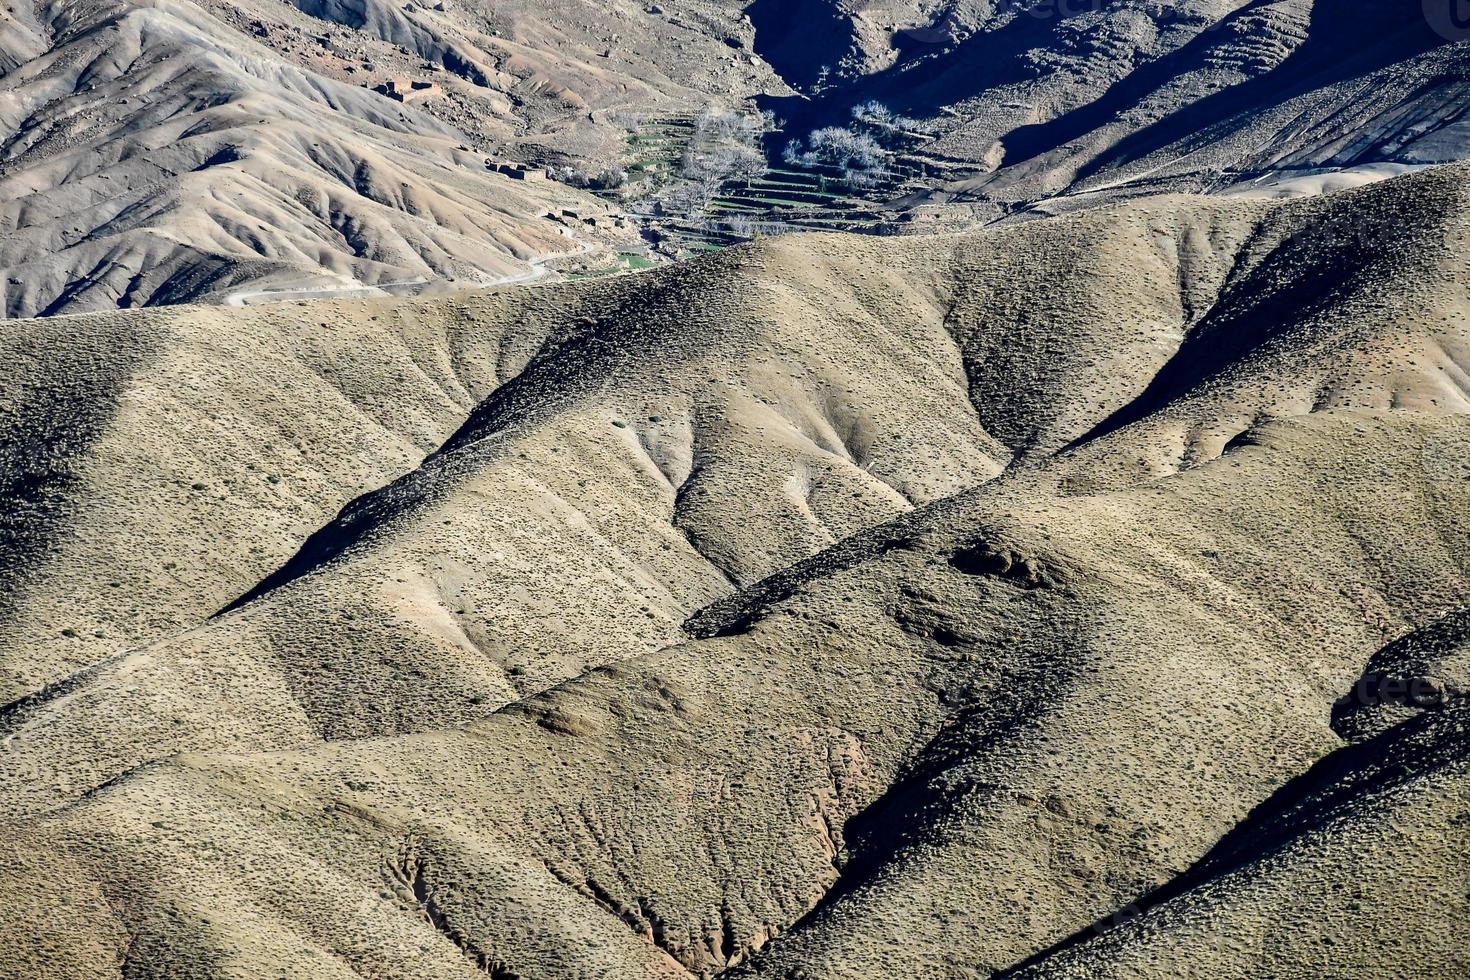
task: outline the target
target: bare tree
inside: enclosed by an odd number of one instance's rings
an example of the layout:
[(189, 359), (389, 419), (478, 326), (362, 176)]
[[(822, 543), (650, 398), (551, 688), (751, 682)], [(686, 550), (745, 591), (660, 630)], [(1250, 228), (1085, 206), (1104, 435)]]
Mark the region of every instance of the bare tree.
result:
[(905, 137), (931, 134), (932, 127), (918, 119), (894, 113), (887, 105), (876, 100), (870, 100), (852, 107), (851, 114), (856, 124), (868, 128), (880, 141), (886, 141), (891, 145)]
[(609, 117), (609, 121), (631, 133), (637, 133), (644, 121), (643, 114), (634, 110), (620, 109), (612, 112)]
[(870, 100), (854, 106), (851, 111), (852, 118), (860, 123), (884, 129), (893, 128), (895, 117), (893, 112), (884, 104), (876, 100)]
[(680, 206), (702, 198), (705, 207), (718, 193), (721, 186), (732, 180), (749, 180), (764, 173), (768, 165), (760, 146), (763, 134), (775, 125), (770, 113), (753, 114), (708, 107), (695, 118), (692, 133), (681, 160), (679, 172), (694, 187), (680, 195)]
[(853, 187), (871, 186), (885, 176), (891, 154), (871, 135), (837, 127), (827, 127), (813, 131), (807, 136), (805, 141), (797, 140), (788, 144), (783, 153), (783, 159), (790, 164), (808, 167), (830, 167), (838, 170), (843, 181)]

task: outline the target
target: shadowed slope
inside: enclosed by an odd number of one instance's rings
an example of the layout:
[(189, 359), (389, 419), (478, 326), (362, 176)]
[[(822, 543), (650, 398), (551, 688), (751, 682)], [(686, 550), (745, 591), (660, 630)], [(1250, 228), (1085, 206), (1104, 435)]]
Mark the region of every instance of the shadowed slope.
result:
[[(1465, 363), (1467, 226), (1463, 169), (1455, 166), (1308, 203), (1170, 198), (964, 237), (889, 241), (786, 237), (645, 276), (448, 301), (113, 315), (148, 340), (124, 367), (96, 372), (94, 422), (64, 461), (63, 521), (34, 535), (74, 550), (29, 564), (17, 595), (32, 624), (81, 611), (74, 590), (108, 594), (86, 564), (123, 551), (121, 598), (179, 544), (262, 571), (201, 578), (230, 610), (188, 629), (203, 602), (183, 590), (142, 591), (174, 622), (139, 644), (36, 691), (56, 660), (23, 639), (6, 649), (24, 696), (0, 715), (0, 782), (20, 858), (7, 869), (0, 969), (35, 977), (112, 970), (121, 957), (143, 972), (552, 976), (935, 976), (1002, 971), (1050, 950), (1201, 862), (1248, 815), (1341, 746), (1332, 706), (1390, 642), (1463, 608), (1470, 581)], [(378, 471), (387, 483), (313, 525), (318, 532), (291, 562), (284, 534), (245, 564), (266, 499), (185, 507), (165, 496), (107, 496), (146, 446), (161, 459), (209, 459), (214, 438), (312, 424), (332, 447), (367, 433), (373, 467), (323, 463), (322, 488), (341, 502)], [(238, 315), (250, 324), (248, 370), (339, 392), (342, 408), (318, 415), (175, 379), (241, 335), (220, 327)], [(13, 364), (81, 363), (104, 316), (18, 324)], [(144, 409), (159, 390), (221, 425), (194, 431)], [(72, 446), (33, 398), (20, 399), (12, 426)], [(1284, 942), (1256, 962), (1272, 974), (1317, 961)], [(1417, 897), (1382, 889), (1383, 919), (1421, 929), (1408, 913)], [(1369, 799), (1358, 810), (1376, 834), (1390, 812)], [(1213, 346), (1220, 360), (1153, 382)], [(1104, 421), (1153, 389), (1158, 399), (1131, 418)], [(1379, 247), (1343, 246), (1344, 229)]]

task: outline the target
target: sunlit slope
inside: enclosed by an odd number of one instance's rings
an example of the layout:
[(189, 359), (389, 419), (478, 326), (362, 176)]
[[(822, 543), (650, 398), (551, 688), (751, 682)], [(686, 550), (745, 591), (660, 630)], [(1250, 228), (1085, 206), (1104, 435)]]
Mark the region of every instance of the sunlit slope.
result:
[[(1064, 500), (999, 484), (861, 537), (700, 624), (700, 639), (597, 670), (457, 731), (354, 741), (271, 755), (191, 755), (146, 766), (15, 832), (20, 854), (8, 935), (40, 936), (6, 949), (12, 970), (68, 974), (129, 958), (160, 970), (358, 972), (458, 976), (483, 961), (506, 974), (572, 976), (713, 973), (763, 947), (750, 968), (768, 975), (864, 976), (899, 971), (928, 975), (999, 969), (1082, 930), (1185, 870), (1249, 812), (1339, 744), (1328, 723), (1332, 701), (1377, 646), (1465, 595), (1462, 474), (1426, 474), (1426, 450), (1465, 451), (1466, 427), (1457, 416), (1329, 414), (1263, 428), (1258, 443), (1151, 488)], [(1448, 880), (1449, 856), (1416, 866), (1416, 879)], [(1428, 922), (1386, 909), (1408, 928), (1440, 929), (1455, 911)]]
[[(1324, 926), (1353, 958), (1392, 930), (1432, 976), (1450, 970), (1463, 903), (1424, 917), (1426, 888), (1453, 888), (1464, 846), (1456, 757), (1463, 672), (1454, 638), (1467, 596), (1466, 175), (1453, 166), (1305, 202), (1170, 197), (955, 238), (783, 237), (645, 275), (443, 300), (334, 302), (239, 310), (148, 311), (18, 322), (5, 337), (8, 500), (6, 659), (12, 701), (0, 711), (0, 785), (15, 846), (0, 963), (17, 976), (147, 973), (434, 976), (986, 975), (1005, 970), (1211, 972), (1199, 930), (1235, 938), (1261, 973), (1318, 969), (1323, 947), (1283, 940), (1286, 918), (1251, 917), (1252, 902), (1305, 909), (1345, 879), (1332, 863), (1360, 843), (1440, 834), (1411, 877), (1367, 876)], [(1337, 704), (1365, 673), (1438, 677), (1439, 706)]]
[(544, 216), (549, 206), (571, 203), (576, 193), (552, 184), (536, 187), (488, 172), (452, 125), (374, 92), (284, 61), (256, 39), (189, 3), (141, 4), (88, 0), (76, 5), (37, 5), (25, 32), (2, 36), (18, 63), (0, 81), (0, 255), (4, 315), (15, 317), (221, 299), (240, 291), (292, 288), (336, 289), (430, 280), (491, 281), (525, 272), (530, 258), (576, 250)]

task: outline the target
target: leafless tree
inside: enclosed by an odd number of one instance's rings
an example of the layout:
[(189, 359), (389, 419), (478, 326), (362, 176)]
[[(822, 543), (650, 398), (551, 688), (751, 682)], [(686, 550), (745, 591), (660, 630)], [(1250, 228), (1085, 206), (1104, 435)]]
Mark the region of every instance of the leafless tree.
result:
[(811, 132), (804, 141), (796, 140), (788, 144), (782, 158), (791, 165), (810, 167), (832, 167), (839, 171), (841, 180), (853, 187), (869, 186), (885, 176), (891, 155), (872, 135), (838, 127), (827, 127)]
[(705, 208), (717, 194), (721, 186), (732, 180), (749, 180), (765, 172), (768, 164), (760, 146), (762, 137), (775, 123), (770, 113), (752, 114), (709, 107), (695, 118), (693, 130), (681, 161), (679, 173), (693, 188), (682, 189), (677, 204), (688, 206), (702, 200)]

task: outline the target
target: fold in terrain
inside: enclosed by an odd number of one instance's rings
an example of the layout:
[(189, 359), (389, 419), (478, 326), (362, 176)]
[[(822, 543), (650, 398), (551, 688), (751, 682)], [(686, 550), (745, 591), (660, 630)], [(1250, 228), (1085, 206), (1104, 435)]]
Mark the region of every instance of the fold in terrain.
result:
[[(18, 506), (0, 527), (7, 586), (0, 778), (15, 859), (3, 869), (3, 971), (17, 975), (715, 976), (1262, 975), (1350, 973), (1368, 963), (1386, 975), (1452, 976), (1467, 919), (1462, 636), (1470, 565), (1466, 170), (1448, 166), (1338, 195), (1293, 202), (1168, 197), (960, 237), (888, 240), (790, 236), (637, 277), (452, 299), (134, 312), (14, 323), (0, 347), (7, 387), (0, 477)], [(1433, 699), (1368, 698), (1363, 677), (1425, 682)]]

